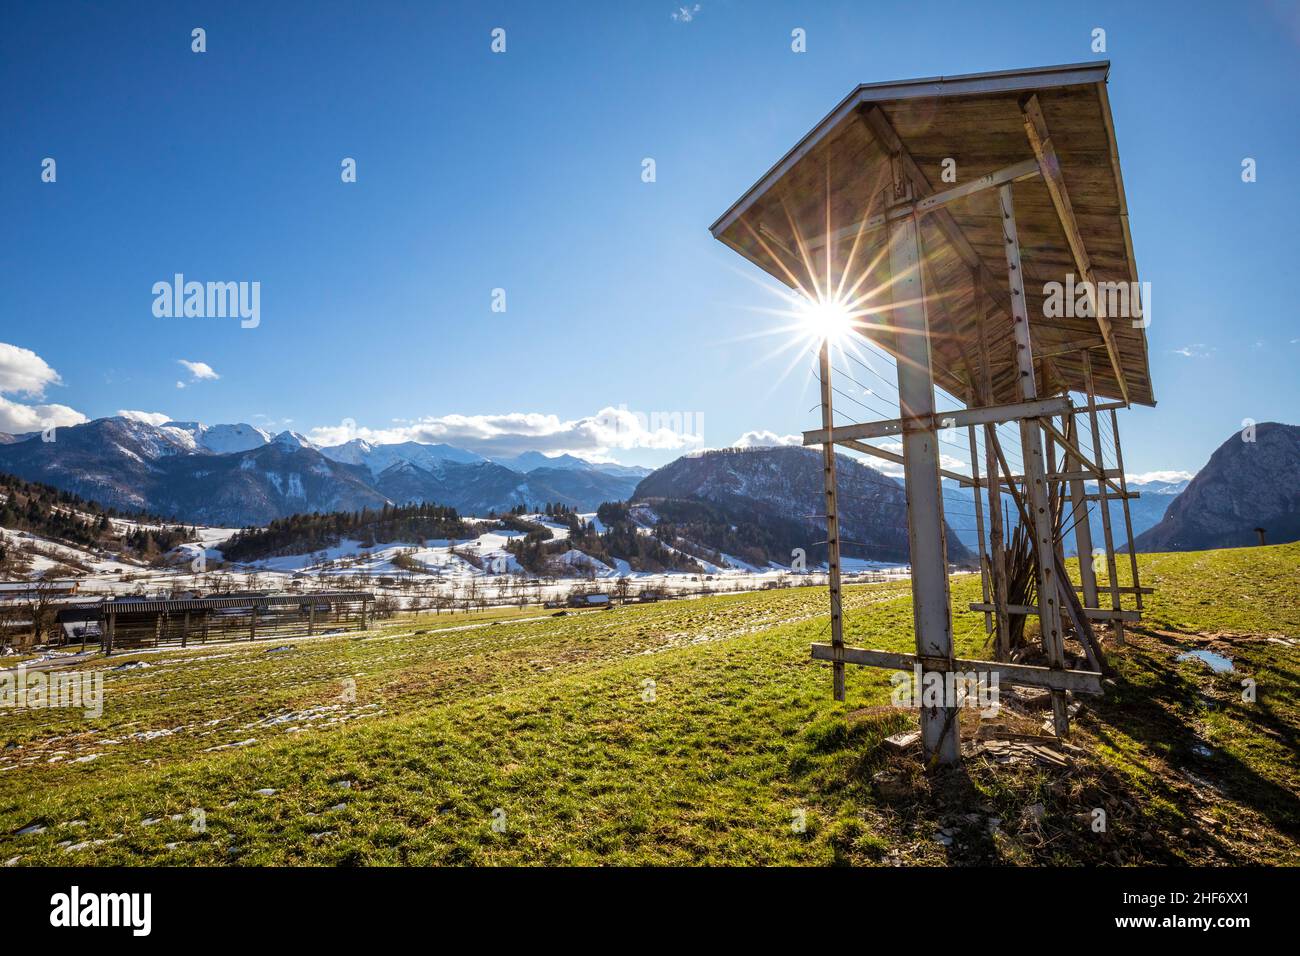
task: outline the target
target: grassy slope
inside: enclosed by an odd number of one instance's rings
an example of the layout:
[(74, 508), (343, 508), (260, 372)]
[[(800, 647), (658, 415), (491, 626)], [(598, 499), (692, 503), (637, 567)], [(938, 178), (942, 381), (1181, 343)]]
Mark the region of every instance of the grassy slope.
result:
[[(318, 638), (273, 655), (265, 644), (139, 655), (151, 668), (109, 672), (102, 718), (59, 711), (7, 712), (0, 725), (0, 863), (346, 864), (521, 863), (1299, 862), (1297, 644), (1268, 642), (1265, 634), (1300, 639), (1300, 544), (1238, 551), (1143, 557), (1147, 577), (1161, 592), (1148, 600), (1148, 623), (1111, 657), (1117, 675), (1107, 700), (1084, 708), (1074, 740), (1087, 751), (1066, 770), (968, 760), (964, 772), (925, 776), (913, 757), (887, 756), (878, 746), (881, 737), (914, 724), (914, 715), (890, 708), (887, 672), (851, 668), (847, 705), (830, 700), (828, 666), (808, 660), (807, 646), (828, 633), (824, 589), (799, 589), (473, 626), (446, 616), (392, 625), (365, 637)], [(852, 587), (846, 599), (849, 643), (903, 650), (910, 644), (911, 610), (907, 584)], [(1216, 676), (1199, 662), (1174, 663), (1174, 653), (1196, 645), (1228, 651), (1240, 673)], [(960, 614), (955, 625), (959, 654), (978, 654), (985, 644), (980, 615)], [(956, 606), (975, 598), (979, 580), (964, 576), (953, 583)], [(1242, 676), (1258, 680), (1258, 703), (1240, 700)], [(887, 801), (871, 781), (881, 770), (897, 781)], [(1108, 833), (1092, 833), (1089, 812), (1107, 809)], [(190, 831), (189, 811), (206, 812), (207, 832)], [(505, 811), (506, 832), (492, 832), (493, 809)], [(339, 700), (348, 678), (356, 682), (356, 702)], [(32, 822), (49, 826), (43, 834), (13, 835)], [(806, 813), (807, 832), (791, 831), (796, 810)], [(212, 751), (206, 748), (250, 740), (245, 747)]]

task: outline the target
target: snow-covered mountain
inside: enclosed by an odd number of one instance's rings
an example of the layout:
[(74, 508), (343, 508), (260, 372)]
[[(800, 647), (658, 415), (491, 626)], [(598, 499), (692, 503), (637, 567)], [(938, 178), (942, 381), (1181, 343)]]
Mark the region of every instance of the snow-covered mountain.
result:
[(374, 445), (358, 440), (320, 450), (298, 432), (284, 431), (274, 436), (248, 425), (213, 426), (171, 422), (158, 426), (132, 418), (115, 417), (57, 429), (52, 442), (43, 441), (40, 435), (15, 436), (12, 442), (0, 444), (0, 471), (74, 492), (108, 507), (147, 511), (187, 521), (228, 526), (260, 525), (295, 513), (359, 509), (391, 503), (432, 502), (450, 506), (465, 514), (500, 513), (521, 504), (531, 506), (558, 503), (583, 511), (594, 510), (600, 503), (627, 499), (638, 477), (613, 475), (594, 468), (538, 468), (526, 475), (454, 446), (416, 444)]
[(326, 457), (336, 461), (365, 466), (372, 474), (377, 476), (398, 462), (405, 462), (426, 470), (436, 470), (443, 462), (470, 463), (487, 460), (480, 455), (442, 443), (426, 444), (412, 441), (388, 444), (375, 444), (359, 438), (334, 446), (323, 446), (318, 449)]
[(652, 469), (639, 466), (626, 466), (614, 463), (591, 462), (566, 453), (555, 456), (548, 456), (538, 451), (529, 451), (515, 456), (505, 457), (493, 457), (493, 461), (514, 471), (528, 474), (539, 469), (568, 470), (584, 471), (591, 470), (621, 477), (643, 477), (651, 473)]
[(271, 434), (257, 427), (244, 423), (214, 425), (210, 426), (195, 422), (184, 422), (170, 421), (163, 424), (163, 428), (183, 432), (192, 438), (196, 447), (218, 454), (245, 451), (268, 443), (272, 438)]

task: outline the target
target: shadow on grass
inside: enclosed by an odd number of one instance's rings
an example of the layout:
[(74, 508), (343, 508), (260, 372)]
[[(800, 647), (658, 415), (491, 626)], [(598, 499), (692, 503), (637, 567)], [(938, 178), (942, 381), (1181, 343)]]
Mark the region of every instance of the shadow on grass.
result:
[[(1140, 630), (1141, 636), (1163, 645), (1154, 649), (1133, 642), (1122, 655), (1116, 654), (1115, 686), (1095, 707), (1100, 720), (1093, 733), (1117, 751), (1123, 752), (1126, 744), (1117, 739), (1110, 727), (1141, 745), (1145, 753), (1161, 755), (1175, 769), (1207, 781), (1222, 794), (1262, 814), (1279, 831), (1293, 840), (1300, 840), (1300, 800), (1290, 789), (1263, 775), (1232, 751), (1244, 741), (1237, 740), (1208, 754), (1197, 750), (1207, 746), (1193, 726), (1206, 700), (1199, 685), (1180, 673), (1173, 657), (1184, 647), (1169, 636)], [(1227, 701), (1213, 700), (1214, 707), (1231, 708), (1230, 719), (1250, 733), (1279, 738), (1293, 755), (1296, 751), (1296, 734), (1280, 713), (1261, 701), (1245, 709)], [(1237, 856), (1237, 852), (1206, 831), (1184, 811), (1184, 826), (1191, 827), (1204, 842), (1212, 845), (1229, 860)], [(1160, 781), (1170, 801), (1177, 803), (1182, 795), (1152, 767), (1152, 776)], [(1295, 684), (1297, 674), (1280, 672), (1279, 679)]]

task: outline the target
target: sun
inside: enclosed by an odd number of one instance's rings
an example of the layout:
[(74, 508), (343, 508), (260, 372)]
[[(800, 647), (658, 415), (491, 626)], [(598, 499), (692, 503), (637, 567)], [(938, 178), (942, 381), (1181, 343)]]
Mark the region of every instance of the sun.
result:
[(844, 303), (834, 299), (825, 299), (818, 301), (807, 299), (801, 299), (797, 308), (804, 326), (813, 336), (817, 342), (829, 342), (833, 344), (841, 344), (847, 337), (853, 326), (853, 314), (850, 308)]

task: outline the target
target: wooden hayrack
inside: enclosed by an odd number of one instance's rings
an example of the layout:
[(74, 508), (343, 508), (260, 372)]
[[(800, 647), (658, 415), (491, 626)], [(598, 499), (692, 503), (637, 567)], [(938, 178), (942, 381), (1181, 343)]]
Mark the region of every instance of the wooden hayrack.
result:
[[(1106, 84), (1110, 64), (1099, 62), (1027, 70), (865, 85), (856, 89), (710, 228), (714, 236), (812, 302), (835, 304), (850, 313), (853, 331), (895, 358), (899, 414), (891, 420), (835, 425), (832, 398), (832, 342), (820, 345), (821, 428), (803, 433), (804, 443), (824, 449), (831, 644), (813, 644), (812, 657), (832, 662), (835, 698), (843, 701), (845, 663), (931, 672), (986, 671), (1006, 683), (1049, 688), (1056, 735), (1068, 734), (1067, 693), (1100, 694), (1104, 658), (1092, 624), (1105, 621), (1121, 643), (1124, 623), (1139, 620), (1144, 594), (1131, 544), (1133, 537), (1116, 411), (1132, 404), (1154, 406), (1143, 307)], [(848, 647), (843, 642), (835, 446), (904, 465), (916, 649), (913, 655)], [(945, 478), (973, 489), (984, 597), (968, 610), (984, 614), (996, 661), (954, 658), (942, 485)], [(1030, 533), (1037, 605), (1008, 603), (1003, 494)], [(924, 751), (937, 763), (960, 761), (957, 708), (925, 706), (920, 715)], [(1010, 619), (1029, 614), (1039, 618), (1043, 666), (1010, 661)], [(939, 432), (965, 428), (970, 445), (970, 476), (940, 467)], [(1118, 584), (1113, 502), (1121, 505), (1133, 584)], [(1015, 423), (1023, 469), (1014, 474), (996, 429)], [(1066, 510), (1079, 556), (1079, 582), (1070, 581), (1063, 558)], [(1066, 640), (1072, 637), (1083, 647), (1087, 669), (1067, 667)], [(966, 406), (953, 411), (936, 412), (936, 385)], [(1104, 541), (1094, 543), (1089, 510), (1096, 503)], [(1100, 425), (1109, 414), (1113, 461), (1108, 461)], [(868, 443), (889, 436), (901, 442), (902, 455)], [(1105, 563), (1107, 583), (1100, 587), (1089, 555)], [(1090, 452), (1078, 437), (1086, 421)], [(983, 432), (983, 478), (977, 452)], [(1131, 594), (1136, 610), (1121, 604)]]

